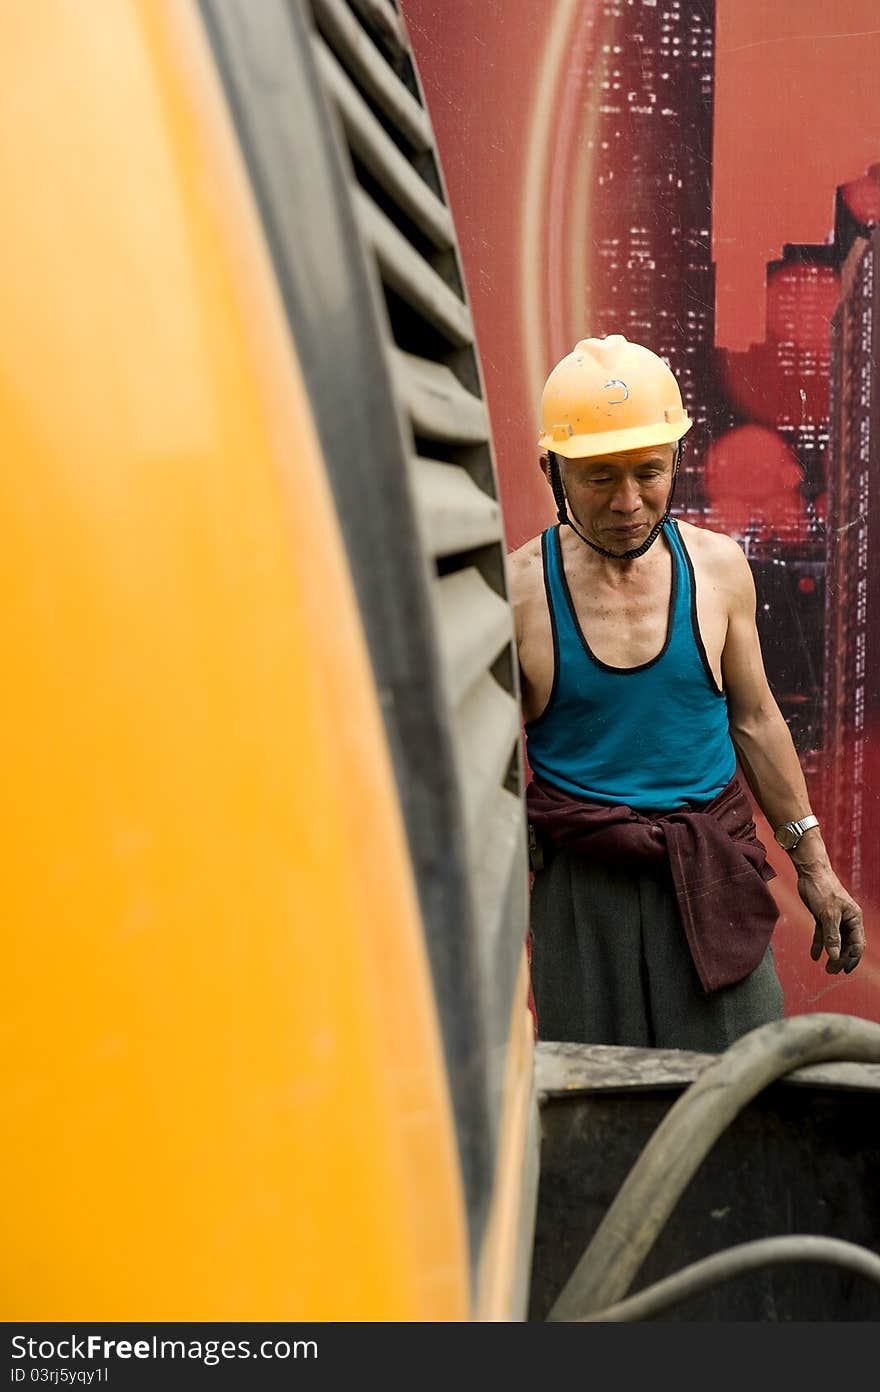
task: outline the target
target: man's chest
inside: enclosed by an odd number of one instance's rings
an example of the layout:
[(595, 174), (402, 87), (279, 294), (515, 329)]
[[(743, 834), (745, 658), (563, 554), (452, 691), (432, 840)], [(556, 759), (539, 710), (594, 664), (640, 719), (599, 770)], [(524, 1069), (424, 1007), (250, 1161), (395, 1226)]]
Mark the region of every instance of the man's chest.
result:
[(698, 566), (675, 566), (672, 556), (660, 556), (652, 570), (616, 583), (606, 583), (602, 577), (574, 567), (567, 581), (567, 599), (584, 643), (596, 659), (607, 666), (623, 669), (637, 667), (653, 661), (661, 655), (672, 639), (673, 629), (703, 647), (716, 680), (720, 687), (722, 656), (727, 628), (727, 614), (710, 576)]
[(578, 587), (571, 590), (571, 595), (576, 622), (587, 645), (594, 656), (606, 665), (624, 668), (642, 665), (658, 656), (666, 644), (672, 617), (672, 597), (670, 593), (659, 595), (650, 591), (641, 593), (636, 589), (612, 590), (601, 587)]

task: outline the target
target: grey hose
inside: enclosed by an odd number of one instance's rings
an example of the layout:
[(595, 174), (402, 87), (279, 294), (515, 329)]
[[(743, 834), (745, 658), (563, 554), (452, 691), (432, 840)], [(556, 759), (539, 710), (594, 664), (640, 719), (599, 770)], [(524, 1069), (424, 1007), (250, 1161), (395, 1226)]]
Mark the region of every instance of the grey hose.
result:
[(731, 1120), (764, 1086), (796, 1068), (823, 1061), (880, 1062), (880, 1024), (840, 1014), (819, 1013), (782, 1019), (760, 1027), (741, 1038), (710, 1064), (670, 1109), (636, 1161), (547, 1317), (551, 1321), (579, 1320), (622, 1299), (678, 1199), (712, 1145)]
[(865, 1247), (838, 1239), (809, 1235), (796, 1235), (761, 1239), (737, 1245), (698, 1261), (659, 1281), (632, 1296), (584, 1318), (581, 1322), (617, 1322), (646, 1320), (695, 1293), (709, 1288), (742, 1273), (771, 1264), (812, 1262), (837, 1265), (862, 1276), (880, 1286), (880, 1258)]

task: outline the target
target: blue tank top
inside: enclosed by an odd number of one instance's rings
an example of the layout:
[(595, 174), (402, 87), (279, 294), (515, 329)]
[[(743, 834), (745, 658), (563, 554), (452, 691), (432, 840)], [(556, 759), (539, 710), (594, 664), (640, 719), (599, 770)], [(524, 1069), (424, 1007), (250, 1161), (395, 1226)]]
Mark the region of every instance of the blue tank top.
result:
[(525, 725), (529, 766), (539, 778), (579, 797), (594, 801), (657, 811), (707, 803), (729, 783), (736, 769), (736, 756), (729, 732), (727, 698), (714, 679), (698, 629), (694, 571), (674, 519), (667, 519), (663, 531), (672, 552), (672, 581), (666, 641), (657, 657), (632, 669), (611, 667), (594, 656), (579, 626), (563, 566), (558, 525), (542, 533), (544, 576), (553, 634), (555, 673), (550, 697), (543, 714)]

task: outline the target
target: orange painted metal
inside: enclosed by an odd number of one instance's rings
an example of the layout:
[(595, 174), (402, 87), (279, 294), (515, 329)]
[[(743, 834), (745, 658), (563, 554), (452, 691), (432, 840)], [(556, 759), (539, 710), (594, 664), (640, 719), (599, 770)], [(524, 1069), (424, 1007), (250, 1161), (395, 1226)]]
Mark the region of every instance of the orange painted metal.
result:
[(183, 0), (36, 0), (4, 8), (0, 34), (0, 101), (7, 138), (0, 145), (5, 250), (0, 262), (0, 563), (2, 686), (2, 1045), (6, 1076), (1, 1167), (4, 1320), (463, 1319), (468, 1311), (466, 1240), (453, 1130), (418, 910), (368, 657), (301, 378), (236, 144), (198, 16)]

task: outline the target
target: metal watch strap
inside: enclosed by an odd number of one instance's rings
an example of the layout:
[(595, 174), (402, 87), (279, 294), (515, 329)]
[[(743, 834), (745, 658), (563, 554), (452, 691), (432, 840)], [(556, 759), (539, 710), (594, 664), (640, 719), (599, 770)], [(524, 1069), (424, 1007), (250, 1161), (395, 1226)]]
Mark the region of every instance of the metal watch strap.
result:
[(796, 848), (805, 832), (819, 825), (819, 820), (815, 815), (810, 814), (800, 819), (780, 825), (774, 833), (775, 838), (786, 850), (792, 850)]

